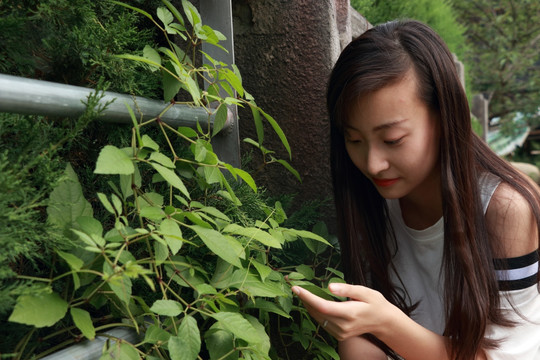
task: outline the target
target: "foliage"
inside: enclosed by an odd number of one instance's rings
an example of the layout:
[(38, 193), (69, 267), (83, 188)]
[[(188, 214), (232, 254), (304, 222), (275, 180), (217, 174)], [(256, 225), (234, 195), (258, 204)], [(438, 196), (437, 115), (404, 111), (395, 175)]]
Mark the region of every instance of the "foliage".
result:
[(540, 84), (539, 80), (540, 46), (540, 2), (532, 0), (517, 1), (507, 0), (503, 1), (485, 0), (466, 1), (458, 0), (453, 0), (453, 5), (458, 12), (460, 21), (466, 26), (466, 36), (469, 43), (469, 50), (466, 55), (467, 62), (471, 69), (473, 86), (476, 91), (484, 93), (490, 99), (489, 112), (489, 118), (499, 117), (504, 121), (510, 120), (515, 112), (522, 112), (530, 121), (537, 120), (540, 101)]
[[(96, 216), (97, 211), (85, 197), (75, 170), (69, 164), (61, 180), (50, 194), (47, 210), (48, 224), (70, 241), (65, 245), (51, 248), (56, 256), (45, 274), (19, 274), (18, 278), (32, 281), (33, 289), (19, 296), (9, 321), (29, 326), (29, 331), (14, 350), (16, 359), (40, 357), (70, 342), (94, 338), (113, 326), (132, 328), (141, 337), (138, 343), (110, 340), (105, 345), (101, 359), (150, 359), (267, 359), (280, 357), (271, 347), (273, 324), (285, 323), (281, 340), (286, 353), (291, 343), (298, 344), (309, 357), (338, 358), (332, 342), (320, 333), (304, 308), (295, 304), (288, 283), (301, 285), (328, 299), (330, 294), (315, 284), (325, 285), (330, 281), (342, 281), (342, 274), (331, 266), (333, 257), (323, 256), (324, 251), (332, 251), (324, 225), (319, 223), (310, 232), (285, 226), (287, 217), (279, 201), (269, 205), (259, 200), (261, 211), (245, 215), (239, 194), (249, 189), (255, 195), (259, 190), (249, 173), (219, 160), (210, 141), (225, 125), (227, 106), (233, 104), (251, 108), (259, 137), (249, 141), (274, 161), (293, 171), (285, 160), (275, 159), (263, 145), (262, 121), (266, 120), (277, 134), (290, 155), (290, 147), (277, 122), (260, 108), (243, 88), (238, 69), (211, 58), (203, 53), (207, 63), (198, 66), (192, 55), (202, 40), (218, 46), (222, 35), (202, 23), (196, 8), (187, 1), (182, 1), (183, 16), (170, 2), (163, 0), (164, 6), (157, 9), (157, 20), (147, 12), (129, 5), (118, 3), (137, 12), (156, 24), (166, 37), (167, 47), (145, 46), (142, 55), (125, 54), (117, 57), (143, 63), (162, 76), (166, 100), (172, 100), (162, 114), (175, 105), (174, 96), (179, 90), (188, 95), (186, 103), (203, 108), (214, 119), (212, 128), (173, 128), (157, 118), (142, 123), (134, 114), (129, 146), (110, 144), (102, 147), (93, 170), (108, 182), (109, 189), (97, 193), (101, 211), (107, 212), (107, 217)], [(310, 254), (311, 264), (289, 265), (294, 259), (284, 249), (305, 248), (304, 254)], [(169, 39), (173, 36), (182, 36), (193, 49), (185, 51)], [(200, 81), (207, 81), (206, 90), (201, 90)], [(229, 95), (221, 98), (221, 88)], [(43, 344), (51, 346), (44, 351)], [(52, 326), (54, 331), (43, 329)]]
[[(150, 29), (140, 27), (144, 24), (131, 12), (116, 6), (109, 1), (69, 0), (2, 0), (0, 4), (0, 72), (16, 75), (82, 86), (96, 86), (102, 78), (107, 79), (110, 90), (154, 97), (159, 97), (156, 91), (158, 85), (155, 77), (145, 71), (140, 71), (140, 65), (133, 63), (126, 63), (112, 55), (124, 52), (142, 52), (142, 44), (151, 43), (155, 33)], [(151, 7), (149, 1), (131, 0), (135, 4), (145, 3), (146, 7)]]
[[(36, 289), (34, 284), (23, 279), (16, 279), (16, 274), (32, 273), (36, 276), (48, 276), (52, 265), (51, 254), (54, 248), (63, 249), (70, 245), (57, 229), (46, 222), (47, 197), (62, 174), (65, 162), (60, 155), (77, 148), (74, 144), (87, 124), (98, 116), (100, 108), (96, 106), (100, 97), (98, 93), (89, 97), (87, 110), (79, 119), (70, 122), (70, 126), (58, 126), (57, 123), (43, 117), (0, 114), (0, 185), (3, 190), (0, 194), (0, 205), (3, 210), (0, 214), (0, 245), (3, 250), (0, 258), (0, 321), (5, 321), (13, 307), (17, 296)], [(0, 347), (0, 352), (5, 352), (16, 338), (18, 326), (8, 323), (2, 323), (0, 334), (3, 340)]]
[(426, 23), (439, 33), (450, 49), (454, 53), (461, 59), (465, 49), (464, 28), (457, 20), (457, 14), (448, 1), (444, 0), (415, 0), (399, 1), (395, 0), (391, 1), (373, 0), (351, 0), (351, 5), (373, 24), (377, 24), (392, 20), (399, 18), (412, 18)]

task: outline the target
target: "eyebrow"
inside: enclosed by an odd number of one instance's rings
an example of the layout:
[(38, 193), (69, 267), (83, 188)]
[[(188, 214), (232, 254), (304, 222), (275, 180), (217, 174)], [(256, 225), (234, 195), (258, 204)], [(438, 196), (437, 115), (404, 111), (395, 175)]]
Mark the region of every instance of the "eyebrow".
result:
[(406, 121), (408, 119), (401, 119), (403, 120), (398, 120), (389, 122), (375, 127), (373, 130), (375, 132), (386, 129), (391, 128), (397, 126), (402, 123)]
[[(373, 128), (373, 132), (376, 132), (387, 129), (397, 126), (406, 121), (408, 120), (406, 119), (402, 119), (400, 120), (390, 121), (390, 122), (383, 124), (377, 126)], [(351, 129), (356, 131), (360, 131), (359, 130), (349, 125), (345, 125), (345, 129)]]

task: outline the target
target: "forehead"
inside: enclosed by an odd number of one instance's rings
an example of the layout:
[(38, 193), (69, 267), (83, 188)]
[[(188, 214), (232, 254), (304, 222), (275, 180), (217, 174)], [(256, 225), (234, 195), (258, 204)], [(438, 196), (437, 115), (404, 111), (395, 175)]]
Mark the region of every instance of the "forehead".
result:
[(352, 100), (347, 108), (347, 112), (344, 121), (343, 127), (354, 127), (360, 122), (368, 122), (372, 123), (385, 122), (394, 122), (405, 118), (427, 106), (420, 98), (418, 94), (416, 78), (413, 71), (409, 71), (401, 78), (377, 90), (367, 93), (362, 94)]

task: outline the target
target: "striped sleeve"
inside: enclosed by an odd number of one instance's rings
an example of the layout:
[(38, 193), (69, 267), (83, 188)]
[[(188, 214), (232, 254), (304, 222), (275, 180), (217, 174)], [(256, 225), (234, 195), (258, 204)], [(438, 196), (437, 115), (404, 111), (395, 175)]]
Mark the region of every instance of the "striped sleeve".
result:
[(538, 283), (539, 259), (539, 254), (538, 249), (528, 254), (518, 257), (502, 259), (494, 259), (494, 264), (500, 291), (508, 291), (519, 290), (527, 288)]

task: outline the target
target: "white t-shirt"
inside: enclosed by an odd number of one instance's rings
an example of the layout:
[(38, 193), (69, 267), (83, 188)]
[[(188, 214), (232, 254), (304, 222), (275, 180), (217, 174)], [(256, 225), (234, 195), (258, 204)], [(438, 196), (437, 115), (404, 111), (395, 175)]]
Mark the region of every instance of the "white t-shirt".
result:
[[(390, 271), (391, 280), (396, 288), (404, 290), (399, 278), (403, 282), (409, 296), (406, 300), (410, 304), (419, 303), (411, 315), (413, 320), (430, 330), (442, 335), (445, 326), (443, 293), (444, 281), (441, 271), (444, 237), (444, 227), (442, 218), (429, 228), (422, 230), (415, 230), (405, 226), (398, 199), (387, 200), (391, 222), (395, 232), (398, 250), (392, 261), (397, 272)], [(516, 289), (501, 293), (501, 306), (509, 319), (518, 323), (513, 327), (504, 327), (496, 325), (488, 325), (485, 336), (491, 339), (501, 340), (499, 348), (487, 351), (488, 359), (493, 360), (540, 360), (540, 294), (534, 281), (534, 276), (538, 271), (538, 259), (536, 254), (531, 254), (516, 259), (515, 266), (513, 262), (509, 262), (509, 270), (497, 271), (499, 280), (508, 280)], [(485, 214), (490, 200), (500, 181), (498, 177), (485, 173), (479, 180), (483, 208)], [(506, 295), (510, 298), (513, 305), (524, 318), (520, 317), (508, 302)]]

